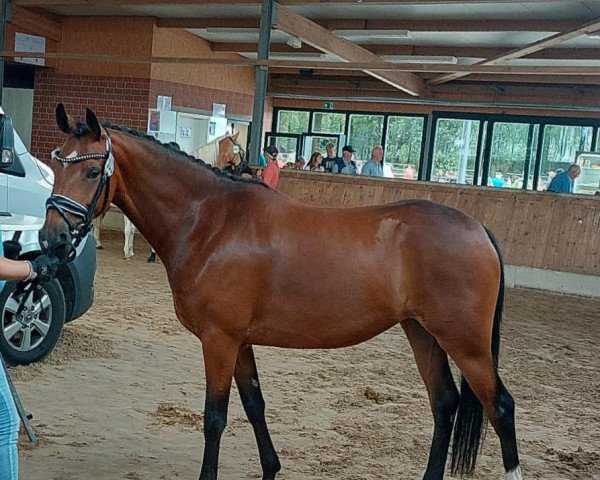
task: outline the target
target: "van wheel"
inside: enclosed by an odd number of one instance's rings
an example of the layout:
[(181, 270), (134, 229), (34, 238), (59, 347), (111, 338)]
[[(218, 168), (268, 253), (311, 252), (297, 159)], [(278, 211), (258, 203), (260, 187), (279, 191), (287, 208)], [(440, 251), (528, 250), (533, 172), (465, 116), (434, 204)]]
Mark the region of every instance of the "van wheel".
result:
[(59, 282), (54, 279), (46, 283), (37, 286), (29, 295), (26, 301), (25, 308), (18, 317), (16, 313), (19, 306), (18, 300), (13, 297), (17, 282), (8, 282), (0, 294), (0, 351), (6, 363), (12, 366), (29, 364), (43, 359), (49, 355), (60, 338), (65, 318), (65, 298)]

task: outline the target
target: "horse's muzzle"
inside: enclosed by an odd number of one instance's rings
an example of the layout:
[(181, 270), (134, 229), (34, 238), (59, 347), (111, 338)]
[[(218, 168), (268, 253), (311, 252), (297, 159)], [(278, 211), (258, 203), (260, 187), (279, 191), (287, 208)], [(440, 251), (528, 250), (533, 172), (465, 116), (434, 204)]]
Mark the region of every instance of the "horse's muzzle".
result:
[(54, 257), (63, 262), (67, 261), (72, 255), (74, 248), (71, 234), (66, 224), (60, 224), (54, 227), (50, 227), (44, 226), (39, 234), (39, 242), (43, 253), (51, 257)]

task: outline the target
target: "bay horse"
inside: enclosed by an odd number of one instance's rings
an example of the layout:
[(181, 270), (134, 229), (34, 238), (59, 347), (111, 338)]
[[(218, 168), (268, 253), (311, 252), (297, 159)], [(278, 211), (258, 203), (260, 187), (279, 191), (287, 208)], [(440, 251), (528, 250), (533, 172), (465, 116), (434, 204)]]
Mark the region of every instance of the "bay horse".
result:
[[(265, 408), (252, 345), (310, 349), (345, 347), (363, 342), (398, 324), (405, 330), (419, 371), (427, 389), (434, 420), (433, 436), (424, 480), (443, 479), (453, 431), (451, 473), (473, 474), (486, 414), (500, 439), (506, 480), (522, 480), (514, 422), (514, 400), (497, 373), (504, 290), (503, 262), (496, 239), (479, 222), (456, 209), (424, 200), (407, 200), (378, 206), (355, 208), (319, 208), (304, 205), (255, 180), (242, 180), (189, 159), (142, 134), (100, 124), (94, 112), (88, 109), (85, 122), (76, 123), (59, 103), (56, 113), (59, 128), (69, 137), (51, 156), (56, 179), (40, 238), (45, 253), (65, 259), (87, 231), (92, 218), (102, 213), (112, 201), (130, 217), (162, 258), (170, 283), (176, 315), (184, 326), (201, 341), (206, 375), (204, 430), (205, 441), (200, 480), (216, 480), (221, 437), (226, 425), (231, 383), (235, 378), (244, 408), (255, 433), (264, 480), (273, 480), (281, 467), (265, 421)], [(450, 369), (448, 357), (452, 358), (462, 373), (459, 393)], [(325, 284), (329, 295), (321, 295)]]
[[(224, 135), (198, 148), (195, 153), (195, 158), (201, 158), (203, 162), (221, 169), (226, 169), (230, 170), (235, 174), (241, 175), (245, 168), (248, 168), (247, 161), (244, 150), (238, 142), (239, 132), (237, 132), (232, 135)], [(136, 230), (135, 226), (128, 217), (124, 215), (124, 246), (123, 250), (125, 259), (131, 259), (134, 255), (134, 241)], [(100, 231), (102, 223), (105, 217), (105, 212), (94, 219), (93, 228), (94, 237), (97, 249), (103, 249), (100, 237)], [(156, 252), (152, 249), (150, 256), (147, 261), (155, 261), (156, 257)], [(179, 150), (179, 146), (173, 141), (169, 145), (175, 149)]]

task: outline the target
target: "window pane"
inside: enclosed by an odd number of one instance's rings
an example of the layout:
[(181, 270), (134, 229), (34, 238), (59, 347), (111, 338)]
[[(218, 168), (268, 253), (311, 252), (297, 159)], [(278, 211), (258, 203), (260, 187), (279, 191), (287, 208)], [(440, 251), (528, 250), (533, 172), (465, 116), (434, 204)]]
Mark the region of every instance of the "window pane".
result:
[(297, 154), (298, 141), (297, 138), (283, 137), (275, 135), (269, 135), (267, 142), (268, 145), (275, 145), (279, 152), (277, 159), (282, 162), (286, 163), (291, 162), (295, 162)]
[(344, 134), (346, 115), (341, 113), (329, 113), (315, 112), (313, 115), (313, 122), (312, 131), (316, 133), (327, 133)]
[(473, 184), (473, 179), (477, 146), (478, 131), (480, 122), (476, 120), (444, 119), (438, 119), (435, 138), (431, 180), (439, 182), (467, 184)]
[(598, 191), (600, 191), (600, 151), (595, 153), (583, 153), (579, 155), (576, 162), (581, 168), (581, 174), (576, 180), (574, 186), (574, 193), (582, 194), (593, 195)]
[(537, 190), (545, 190), (553, 177), (557, 174), (567, 169), (570, 164), (575, 162), (578, 151), (589, 151), (591, 147), (593, 127), (553, 125), (546, 125), (544, 132), (544, 136), (541, 157), (540, 175)]
[(385, 150), (385, 161), (391, 165), (393, 173), (397, 178), (416, 179), (420, 159), (423, 131), (424, 119), (419, 117), (390, 117), (388, 120), (388, 126)]
[(366, 162), (371, 158), (371, 154), (374, 147), (382, 144), (383, 122), (385, 117), (378, 115), (350, 115), (349, 136), (348, 144), (352, 145), (355, 152), (353, 157), (360, 162)]
[[(526, 161), (532, 162), (535, 157), (535, 151), (537, 144), (537, 138), (538, 126), (520, 123), (508, 123), (500, 122), (494, 124), (490, 158), (490, 166), (489, 177), (487, 181), (487, 186), (506, 188), (523, 188)], [(530, 163), (530, 177), (532, 178), (532, 167)]]
[(283, 110), (278, 112), (277, 133), (291, 133), (300, 134), (308, 132), (309, 116), (309, 112), (301, 111), (287, 111)]
[(335, 153), (339, 152), (338, 137), (314, 136), (309, 138), (311, 142), (311, 147), (310, 152), (320, 152), (325, 158), (327, 155), (326, 150), (326, 146), (331, 143), (333, 143), (335, 147)]

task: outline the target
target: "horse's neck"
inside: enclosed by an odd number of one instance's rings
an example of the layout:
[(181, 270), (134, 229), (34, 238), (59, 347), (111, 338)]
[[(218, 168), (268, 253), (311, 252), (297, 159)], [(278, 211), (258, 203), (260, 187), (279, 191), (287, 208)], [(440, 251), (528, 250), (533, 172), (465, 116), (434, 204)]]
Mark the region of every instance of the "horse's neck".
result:
[(113, 201), (132, 221), (165, 262), (171, 255), (177, 255), (177, 250), (186, 242), (181, 242), (181, 237), (189, 235), (201, 222), (205, 223), (211, 220), (211, 215), (202, 215), (207, 202), (222, 190), (221, 181), (210, 170), (185, 159), (174, 158), (165, 150), (144, 140), (131, 138), (124, 134), (115, 133), (113, 143), (115, 151), (115, 163), (117, 167), (115, 178), (117, 184)]
[(215, 166), (217, 162), (219, 154), (219, 145), (221, 140), (225, 138), (225, 136), (222, 136), (198, 148), (194, 153), (194, 157), (201, 159), (206, 163)]

